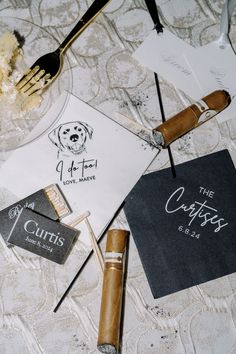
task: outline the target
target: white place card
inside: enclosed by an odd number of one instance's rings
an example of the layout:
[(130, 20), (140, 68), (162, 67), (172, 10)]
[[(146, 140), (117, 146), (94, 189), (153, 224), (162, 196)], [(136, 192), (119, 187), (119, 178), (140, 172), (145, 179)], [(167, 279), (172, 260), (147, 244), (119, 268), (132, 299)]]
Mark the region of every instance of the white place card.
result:
[(189, 51), (184, 54), (186, 60), (195, 77), (200, 83), (205, 95), (212, 91), (219, 89), (228, 91), (231, 95), (232, 101), (228, 108), (227, 108), (217, 116), (217, 120), (221, 123), (236, 116), (236, 102), (234, 98), (236, 94), (236, 82), (235, 78), (236, 66), (236, 55), (229, 43), (226, 43), (222, 46), (219, 41), (215, 41), (204, 46), (195, 49), (194, 53)]
[(161, 76), (176, 87), (185, 92), (187, 95), (196, 100), (204, 96), (203, 91), (199, 82), (192, 72), (183, 55), (188, 53), (195, 54), (195, 48), (193, 47), (164, 28), (162, 33), (157, 34), (157, 32), (153, 30), (139, 47), (133, 54), (133, 55), (140, 63)]

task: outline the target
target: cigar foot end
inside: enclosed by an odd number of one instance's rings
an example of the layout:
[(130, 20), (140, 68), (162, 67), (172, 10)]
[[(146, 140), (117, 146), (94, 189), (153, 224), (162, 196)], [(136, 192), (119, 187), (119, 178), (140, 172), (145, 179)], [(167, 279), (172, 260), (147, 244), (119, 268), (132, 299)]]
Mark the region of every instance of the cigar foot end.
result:
[(98, 345), (97, 347), (100, 352), (110, 354), (117, 354), (117, 350), (116, 350), (115, 346), (114, 346), (110, 344), (101, 344), (103, 345)]

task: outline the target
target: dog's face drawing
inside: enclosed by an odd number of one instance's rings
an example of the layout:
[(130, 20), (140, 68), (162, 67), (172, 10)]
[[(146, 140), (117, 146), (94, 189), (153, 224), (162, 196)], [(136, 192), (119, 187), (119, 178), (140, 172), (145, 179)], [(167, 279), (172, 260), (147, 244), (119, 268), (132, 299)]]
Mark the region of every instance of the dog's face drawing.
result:
[(81, 153), (85, 150), (86, 146), (85, 145), (87, 138), (92, 138), (93, 130), (89, 125), (83, 122), (76, 121), (62, 124), (57, 127), (51, 132), (50, 132), (48, 136), (51, 141), (58, 147), (60, 151), (69, 152), (76, 155)]

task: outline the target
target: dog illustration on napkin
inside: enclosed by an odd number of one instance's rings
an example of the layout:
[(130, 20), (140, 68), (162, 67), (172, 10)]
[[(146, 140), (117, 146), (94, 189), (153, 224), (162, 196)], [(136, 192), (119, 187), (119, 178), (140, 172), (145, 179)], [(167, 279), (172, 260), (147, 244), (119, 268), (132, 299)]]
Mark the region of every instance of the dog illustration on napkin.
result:
[(47, 135), (52, 142), (52, 143), (58, 147), (58, 155), (63, 152), (63, 155), (73, 154), (74, 155), (78, 155), (82, 153), (82, 152), (86, 150), (86, 142), (88, 138), (91, 139), (93, 134), (93, 128), (84, 122), (78, 121), (74, 121), (62, 124), (61, 124), (55, 128)]

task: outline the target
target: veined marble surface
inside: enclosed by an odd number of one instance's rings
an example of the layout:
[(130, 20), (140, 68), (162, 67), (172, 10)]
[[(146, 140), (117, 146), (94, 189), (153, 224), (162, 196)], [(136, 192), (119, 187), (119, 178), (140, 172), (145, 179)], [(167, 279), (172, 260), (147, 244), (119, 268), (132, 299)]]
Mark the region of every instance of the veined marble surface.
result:
[[(96, 346), (101, 294), (102, 278), (93, 256), (89, 261), (57, 313), (53, 313), (53, 309), (65, 289), (64, 284), (68, 282), (79, 268), (88, 253), (87, 249), (78, 246), (76, 258), (68, 259), (65, 267), (60, 267), (18, 248), (8, 249), (0, 239), (0, 354), (93, 354), (98, 353)], [(155, 300), (152, 296), (135, 246), (131, 236), (130, 244), (121, 354), (236, 354), (236, 275), (234, 274)], [(155, 127), (161, 122), (161, 118), (153, 73), (141, 66), (131, 57), (132, 53), (145, 38), (153, 27), (152, 21), (147, 11), (143, 0), (112, 0), (102, 13), (73, 44), (68, 54), (73, 75), (73, 93), (80, 98), (106, 113), (116, 110), (130, 115), (148, 127)], [(160, 10), (161, 22), (181, 38), (195, 46), (206, 44), (216, 38), (219, 30), (219, 23), (223, 0), (156, 0)], [(62, 40), (91, 3), (91, 0), (0, 0), (0, 15), (11, 15), (28, 20), (43, 27), (57, 39)], [(229, 150), (236, 163), (236, 119), (221, 124), (214, 119), (171, 145), (175, 163), (186, 161), (225, 148)], [(162, 78), (161, 85), (166, 117), (170, 116), (184, 108), (181, 99), (175, 89)], [(149, 170), (160, 169), (169, 165), (167, 152), (163, 150)], [(1, 190), (0, 199), (1, 209), (16, 198), (5, 190)], [(236, 19), (233, 15), (230, 34), (232, 43), (236, 45)], [(122, 211), (114, 222), (121, 227), (128, 227)], [(105, 238), (101, 243), (104, 250)]]

